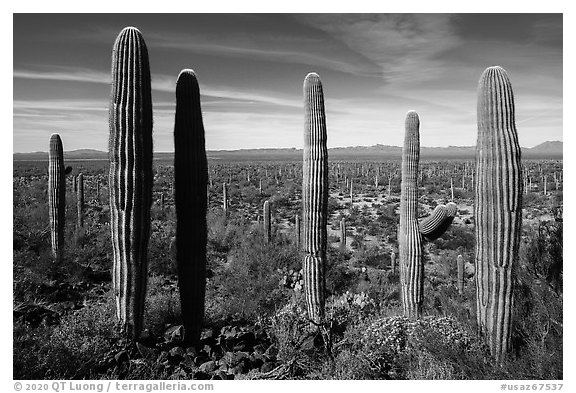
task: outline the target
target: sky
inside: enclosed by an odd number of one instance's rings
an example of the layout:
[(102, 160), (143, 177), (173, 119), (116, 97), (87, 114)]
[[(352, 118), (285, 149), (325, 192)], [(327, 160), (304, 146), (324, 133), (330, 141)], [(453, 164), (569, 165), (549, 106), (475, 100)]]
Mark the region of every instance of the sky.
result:
[(224, 150), (251, 148), (302, 148), (304, 120), (302, 85), (307, 72), (317, 72), (322, 80), (325, 98), (328, 146), (403, 145), (405, 112), (416, 109), (421, 119), (421, 146), (470, 146), (476, 143), (476, 97), (478, 80), (485, 67), (499, 64), (508, 71), (515, 96), (517, 129), (521, 146), (531, 147), (548, 140), (563, 140), (563, 52), (563, 20), (560, 14), (13, 14), (13, 152), (47, 151), (50, 134), (56, 132), (61, 135), (65, 150), (89, 148), (106, 151), (108, 138), (108, 112), (112, 44), (124, 26), (135, 26), (141, 30), (148, 48), (151, 72), (154, 125), (154, 151), (173, 152), (173, 135), (176, 79), (181, 69), (193, 68), (199, 80), (207, 150)]

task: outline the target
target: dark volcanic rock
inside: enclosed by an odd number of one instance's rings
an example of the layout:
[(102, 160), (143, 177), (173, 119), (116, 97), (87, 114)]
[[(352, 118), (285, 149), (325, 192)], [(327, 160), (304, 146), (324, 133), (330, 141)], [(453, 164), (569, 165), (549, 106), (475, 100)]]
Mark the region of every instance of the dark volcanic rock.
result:
[(115, 360), (117, 364), (120, 364), (129, 360), (129, 356), (127, 351), (125, 350), (118, 352), (114, 357)]
[(164, 334), (164, 338), (166, 342), (172, 343), (181, 342), (183, 338), (183, 327), (182, 325), (178, 325), (176, 326), (172, 326), (167, 329)]
[(210, 374), (201, 371), (197, 371), (197, 372), (193, 374), (192, 379), (197, 380), (210, 380)]
[(207, 373), (215, 371), (217, 367), (216, 366), (216, 362), (213, 360), (201, 364), (199, 367), (199, 370), (203, 372), (207, 372)]
[(261, 367), (261, 371), (262, 373), (266, 373), (272, 370), (276, 367), (276, 363), (274, 362), (265, 362)]

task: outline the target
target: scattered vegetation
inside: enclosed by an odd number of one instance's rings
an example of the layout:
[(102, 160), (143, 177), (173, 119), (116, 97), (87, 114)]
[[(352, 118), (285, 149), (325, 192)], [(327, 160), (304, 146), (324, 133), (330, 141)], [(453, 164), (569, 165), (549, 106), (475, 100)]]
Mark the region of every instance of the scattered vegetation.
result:
[[(52, 263), (47, 204), (47, 166), (15, 165), (13, 189), (14, 202), (13, 371), (15, 379), (123, 378), (130, 379), (206, 378), (371, 379), (562, 379), (563, 329), (562, 191), (550, 186), (549, 196), (531, 190), (526, 198), (517, 278), (511, 353), (501, 365), (495, 364), (477, 333), (474, 273), (474, 240), (471, 193), (454, 180), (458, 215), (445, 235), (426, 247), (423, 318), (415, 322), (401, 316), (398, 265), (393, 273), (389, 252), (397, 252), (399, 189), (398, 163), (339, 163), (342, 172), (331, 171), (326, 288), (329, 335), (316, 334), (306, 317), (300, 270), (303, 259), (295, 244), (294, 216), (300, 214), (299, 167), (294, 163), (210, 163), (206, 314), (200, 349), (185, 348), (179, 340), (181, 319), (172, 241), (175, 235), (174, 204), (168, 180), (173, 174), (170, 164), (158, 162), (155, 171), (144, 335), (136, 347), (122, 341), (117, 329), (111, 286), (111, 250), (105, 166), (80, 162), (71, 175), (84, 172), (86, 205), (83, 231), (76, 230), (76, 202), (68, 176), (64, 260), (58, 267)], [(432, 194), (421, 193), (422, 216), (430, 213), (435, 205), (450, 201), (449, 178), (460, 179), (471, 162), (424, 163), (421, 170), (435, 187)], [(262, 223), (263, 200), (270, 200), (272, 211), (272, 242), (265, 244)], [(456, 258), (461, 253), (465, 262), (465, 288), (459, 295), (456, 284)], [(562, 170), (557, 162), (526, 162), (527, 167), (550, 174)], [(379, 164), (381, 173), (394, 173), (390, 198), (387, 177), (376, 190), (372, 176)], [(222, 213), (222, 182), (231, 182), (229, 214)], [(340, 248), (339, 221), (345, 218), (348, 238), (346, 250)], [(356, 197), (351, 209), (344, 175), (353, 180)], [(95, 182), (100, 182), (100, 194), (97, 198)], [(164, 194), (164, 208), (160, 204), (160, 194)]]

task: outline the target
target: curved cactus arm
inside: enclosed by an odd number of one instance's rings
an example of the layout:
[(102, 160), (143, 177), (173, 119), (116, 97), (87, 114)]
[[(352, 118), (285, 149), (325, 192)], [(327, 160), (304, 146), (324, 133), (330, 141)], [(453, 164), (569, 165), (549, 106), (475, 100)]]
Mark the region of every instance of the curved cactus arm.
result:
[(423, 219), (419, 224), (420, 232), (425, 240), (430, 241), (436, 240), (443, 235), (450, 226), (457, 212), (456, 205), (451, 202), (446, 205), (438, 205), (431, 214), (431, 215)]

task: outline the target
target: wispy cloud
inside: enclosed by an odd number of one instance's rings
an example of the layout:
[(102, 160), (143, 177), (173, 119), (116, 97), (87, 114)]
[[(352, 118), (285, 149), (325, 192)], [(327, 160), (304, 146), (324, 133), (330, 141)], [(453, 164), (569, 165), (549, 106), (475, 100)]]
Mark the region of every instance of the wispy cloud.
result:
[(290, 64), (301, 64), (325, 68), (335, 71), (353, 74), (357, 76), (369, 76), (376, 77), (380, 75), (380, 68), (368, 58), (353, 51), (344, 47), (338, 52), (330, 42), (322, 42), (318, 40), (294, 40), (286, 38), (279, 39), (273, 36), (262, 36), (240, 37), (236, 35), (212, 37), (170, 34), (166, 35), (148, 34), (148, 41), (150, 47), (183, 51), (206, 55), (215, 55), (221, 57), (236, 57), (245, 59)]
[[(251, 91), (241, 90), (237, 88), (211, 86), (207, 86), (200, 82), (201, 95), (206, 98), (219, 99), (224, 99), (234, 101), (241, 101), (249, 103), (259, 103), (296, 108), (302, 106), (302, 100), (262, 91)], [(15, 70), (13, 74), (14, 78), (24, 79), (72, 82), (95, 83), (109, 85), (111, 80), (109, 74), (94, 70), (86, 69), (77, 69), (69, 67), (51, 66), (41, 70)], [(152, 89), (156, 91), (163, 92), (174, 93), (176, 84), (176, 76), (162, 75), (158, 75), (152, 74)], [(51, 102), (51, 105), (58, 105), (58, 102)], [(212, 101), (213, 105), (219, 101)]]
[(359, 15), (355, 14), (339, 15), (311, 15), (302, 16), (302, 20), (309, 24), (328, 33), (380, 66), (383, 78), (390, 82), (413, 82), (435, 78), (444, 64), (441, 57), (443, 53), (459, 46), (461, 42), (452, 28), (450, 15), (432, 14), (381, 14)]
[(98, 71), (87, 69), (82, 69), (60, 66), (50, 66), (48, 70), (13, 70), (13, 78), (23, 79), (40, 80), (65, 81), (80, 82), (89, 83), (110, 84), (110, 74)]

